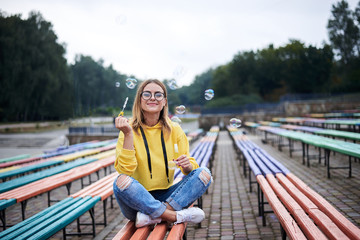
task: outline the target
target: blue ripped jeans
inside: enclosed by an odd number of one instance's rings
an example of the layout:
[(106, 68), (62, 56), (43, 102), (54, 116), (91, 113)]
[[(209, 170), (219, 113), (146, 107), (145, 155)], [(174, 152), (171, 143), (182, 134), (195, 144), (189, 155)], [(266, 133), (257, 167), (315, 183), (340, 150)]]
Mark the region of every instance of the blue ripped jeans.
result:
[[(194, 202), (203, 195), (212, 182), (212, 178), (209, 169), (201, 167), (192, 171), (179, 182), (165, 190), (147, 191), (138, 181), (133, 178), (128, 176), (127, 183), (124, 184), (124, 187), (117, 187), (117, 177), (113, 183), (113, 187), (115, 198), (116, 198), (122, 212), (125, 217), (132, 221), (136, 221), (136, 215), (138, 211), (148, 215), (153, 219), (161, 216), (166, 209), (165, 201), (176, 211), (189, 207)], [(202, 172), (203, 170), (207, 172), (209, 177), (205, 177)]]

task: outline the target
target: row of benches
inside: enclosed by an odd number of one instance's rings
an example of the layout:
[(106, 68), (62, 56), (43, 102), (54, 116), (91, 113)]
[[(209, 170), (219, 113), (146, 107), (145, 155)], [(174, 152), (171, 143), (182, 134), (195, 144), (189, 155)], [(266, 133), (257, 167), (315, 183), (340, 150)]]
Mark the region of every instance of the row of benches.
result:
[[(70, 196), (53, 205), (25, 220), (17, 224), (12, 227), (0, 232), (0, 239), (47, 239), (63, 229), (63, 239), (70, 235), (91, 235), (95, 238), (96, 230), (96, 225), (102, 224), (107, 226), (106, 211), (107, 198), (111, 197), (111, 207), (113, 207), (112, 195), (113, 193), (112, 183), (118, 175), (117, 172), (114, 172)], [(95, 221), (95, 217), (94, 206), (101, 201), (103, 202), (103, 207), (104, 221), (101, 223)], [(69, 233), (66, 232), (66, 226), (75, 221), (77, 219), (77, 232)], [(79, 218), (88, 211), (91, 218), (91, 222), (81, 223)], [(92, 225), (92, 232), (81, 232), (80, 225)]]
[[(330, 169), (348, 169), (349, 171), (348, 177), (351, 177), (352, 169), (352, 158), (359, 159), (360, 157), (360, 144), (353, 143), (329, 138), (306, 133), (287, 130), (280, 128), (271, 127), (267, 126), (261, 126), (256, 129), (258, 129), (264, 132), (264, 142), (272, 141), (273, 143), (277, 143), (280, 151), (283, 146), (288, 146), (289, 148), (290, 157), (292, 157), (292, 153), (297, 150), (294, 147), (294, 141), (299, 141), (302, 145), (302, 153), (303, 165), (306, 161), (308, 166), (310, 166), (310, 160), (315, 158), (319, 160), (319, 164), (322, 158), (326, 159), (324, 164), (327, 166), (327, 175), (330, 179)], [(333, 152), (340, 153), (349, 157), (349, 161), (348, 166), (338, 166), (334, 167), (330, 166), (330, 153)], [(315, 146), (318, 150), (319, 155), (309, 155), (309, 146)], [(277, 139), (269, 139), (268, 134), (276, 135)], [(288, 144), (283, 144), (283, 138), (288, 139)], [(324, 150), (324, 154), (322, 157), (322, 148)]]
[[(11, 192), (21, 194), (10, 199), (9, 205), (4, 204), (2, 213), (4, 228), (6, 225), (5, 208), (17, 202), (22, 202), (23, 221), (16, 225), (0, 233), (0, 239), (14, 239), (15, 236), (18, 239), (47, 239), (63, 228), (64, 239), (69, 235), (86, 235), (90, 234), (95, 236), (95, 226), (99, 224), (107, 225), (106, 214), (106, 203), (109, 196), (111, 196), (111, 206), (113, 206), (112, 199), (113, 201), (112, 193), (113, 195), (112, 183), (116, 177), (117, 173), (110, 174), (96, 182), (63, 200), (51, 206), (50, 205), (50, 191), (60, 186), (67, 185), (71, 186), (72, 182), (81, 176), (78, 174), (89, 175), (95, 169), (91, 166), (102, 162), (102, 167), (114, 165), (114, 153), (111, 153), (112, 156), (86, 165), (81, 166), (36, 182), (41, 183), (31, 187), (26, 185), (22, 191), (21, 187), (5, 193), (8, 197), (11, 196)], [(48, 191), (48, 208), (25, 220), (25, 214), (26, 200), (31, 197)], [(88, 211), (92, 220), (91, 223), (85, 223), (87, 225), (92, 225), (93, 231), (89, 233), (81, 233), (79, 225), (85, 224), (80, 222), (78, 218)], [(103, 202), (104, 219), (103, 223), (96, 223), (94, 216), (94, 206), (99, 201)], [(77, 219), (78, 232), (74, 233), (66, 233), (66, 226)], [(175, 227), (171, 234), (178, 236), (180, 232), (184, 233), (186, 224)], [(203, 159), (210, 156), (204, 154)], [(204, 146), (207, 141), (201, 141)], [(68, 194), (70, 194), (70, 190), (68, 186)], [(202, 161), (205, 165), (206, 160)]]
[[(265, 204), (270, 204), (271, 208), (277, 217), (281, 225), (282, 235), (284, 240), (288, 236), (292, 239), (360, 239), (360, 230), (332, 206), (332, 205), (293, 174), (279, 162), (272, 157), (265, 151), (251, 141), (239, 131), (232, 129), (228, 129), (231, 135), (235, 145), (241, 155), (242, 163), (245, 173), (249, 170), (249, 185), (256, 183), (258, 187), (258, 198), (259, 214), (263, 220), (263, 225), (266, 224), (265, 217), (265, 213), (270, 212), (265, 210)], [(256, 176), (256, 181), (251, 181), (251, 173)], [(268, 202), (264, 201), (264, 194), (266, 198)]]
[(294, 117), (290, 118), (273, 118), (273, 121), (284, 123), (292, 123), (310, 126), (320, 127), (323, 128), (341, 130), (342, 125), (343, 126), (347, 126), (347, 131), (360, 132), (360, 119), (329, 119), (309, 118), (297, 117)]
[[(38, 171), (45, 168), (54, 167), (54, 166), (72, 161), (99, 153), (107, 151), (116, 148), (116, 142), (111, 142), (104, 144), (104, 142), (102, 142), (95, 144), (97, 145), (92, 144), (93, 147), (89, 148), (85, 148), (79, 149), (73, 149), (69, 152), (64, 153), (63, 150), (56, 153), (52, 153), (50, 158), (41, 158), (37, 159), (35, 158), (31, 158), (20, 160), (21, 164), (18, 161), (18, 164), (14, 166), (3, 168), (0, 171), (0, 178), (4, 182), (11, 178), (24, 175), (30, 172)], [(0, 190), (2, 185), (7, 185), (5, 184), (0, 184)], [(61, 152), (65, 154), (57, 154)], [(98, 145), (102, 143), (104, 145)], [(31, 162), (27, 162), (31, 159)]]
[[(124, 226), (115, 236), (112, 240), (139, 239), (146, 239), (151, 240), (164, 239), (167, 233), (167, 239), (186, 239), (186, 231), (187, 223), (183, 223), (172, 226), (170, 230), (168, 224), (164, 222), (160, 223), (155, 226), (147, 226), (137, 229), (133, 221), (128, 221)], [(190, 156), (193, 156), (197, 161), (201, 167), (203, 166), (211, 168), (211, 160), (213, 156), (215, 151), (216, 141), (218, 136), (219, 128), (216, 126), (212, 127), (193, 149), (190, 153)], [(174, 183), (181, 181), (183, 176), (180, 169), (176, 169), (174, 177), (175, 178)], [(202, 209), (202, 196), (198, 201), (197, 205)]]
[[(89, 182), (91, 183), (90, 175), (96, 172), (99, 179), (99, 170), (104, 169), (106, 176), (107, 172), (106, 169), (111, 168), (115, 160), (115, 149), (92, 156), (91, 158), (81, 159), (49, 169), (29, 175), (3, 183), (11, 183), (7, 185), (9, 190), (3, 191), (0, 195), (0, 216), (4, 230), (7, 226), (6, 221), (6, 209), (11, 206), (17, 203), (21, 203), (22, 215), (23, 221), (25, 218), (25, 211), (28, 199), (39, 195), (43, 193), (47, 193), (49, 206), (55, 200), (51, 200), (50, 195), (51, 191), (62, 186), (66, 186), (67, 188), (68, 194), (70, 194), (71, 185), (74, 180), (81, 179), (81, 187), (84, 187), (83, 178), (85, 177), (89, 177)], [(11, 184), (17, 184), (15, 188)], [(15, 183), (17, 180), (19, 184)], [(26, 182), (25, 180), (30, 180)]]

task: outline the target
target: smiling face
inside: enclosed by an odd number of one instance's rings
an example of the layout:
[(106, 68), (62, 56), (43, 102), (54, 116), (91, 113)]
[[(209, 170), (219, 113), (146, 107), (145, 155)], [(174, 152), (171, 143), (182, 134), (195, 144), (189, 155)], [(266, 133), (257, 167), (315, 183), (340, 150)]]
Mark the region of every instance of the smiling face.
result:
[(144, 113), (157, 113), (159, 114), (160, 112), (166, 104), (166, 100), (165, 96), (162, 100), (156, 100), (155, 95), (155, 93), (164, 93), (163, 89), (157, 84), (155, 83), (149, 83), (144, 87), (143, 92), (149, 92), (152, 94), (151, 95), (150, 99), (146, 100), (145, 101), (143, 97), (141, 97), (141, 107)]

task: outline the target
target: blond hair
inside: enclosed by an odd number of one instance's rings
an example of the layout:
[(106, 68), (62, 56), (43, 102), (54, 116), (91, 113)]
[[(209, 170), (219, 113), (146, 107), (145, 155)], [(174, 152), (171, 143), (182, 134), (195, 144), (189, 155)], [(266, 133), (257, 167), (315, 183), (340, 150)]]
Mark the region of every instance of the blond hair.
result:
[[(150, 79), (141, 83), (138, 88), (136, 94), (133, 106), (132, 113), (132, 120), (131, 124), (136, 133), (138, 133), (138, 129), (145, 126), (144, 122), (144, 117), (143, 112), (141, 106), (141, 95), (146, 85), (151, 84), (149, 83), (154, 83), (158, 85), (163, 89), (164, 93), (164, 97), (166, 100), (167, 96), (167, 90), (165, 85), (160, 81), (156, 79)], [(159, 118), (159, 122), (161, 122), (162, 126), (162, 130), (164, 131), (165, 135), (169, 136), (171, 132), (171, 128), (169, 123), (168, 120), (168, 105), (167, 100), (165, 104), (165, 105), (161, 111), (160, 114)]]

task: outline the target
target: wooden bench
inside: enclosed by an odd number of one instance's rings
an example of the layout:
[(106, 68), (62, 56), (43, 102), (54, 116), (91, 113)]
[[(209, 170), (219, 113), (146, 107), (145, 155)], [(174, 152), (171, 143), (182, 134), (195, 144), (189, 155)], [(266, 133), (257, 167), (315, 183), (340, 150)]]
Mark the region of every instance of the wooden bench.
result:
[[(186, 231), (187, 223), (183, 223), (172, 226), (170, 230), (167, 223), (163, 222), (155, 225), (156, 226), (147, 226), (140, 228), (136, 228), (134, 221), (128, 221), (120, 231), (116, 235), (112, 240), (139, 239), (144, 239), (153, 240), (164, 239), (164, 238), (168, 232), (167, 239), (186, 239)], [(200, 141), (193, 149), (190, 153), (190, 156), (192, 156), (198, 161), (199, 166), (207, 167), (209, 164), (211, 167), (211, 160), (213, 157), (215, 151), (216, 141), (218, 136), (219, 128), (214, 125), (206, 134), (206, 135), (202, 137)], [(174, 183), (179, 182), (183, 178), (183, 174), (181, 173), (180, 169), (176, 169), (174, 176)], [(200, 197), (197, 202), (198, 207), (202, 208), (202, 197)], [(193, 204), (191, 207), (195, 205)]]
[[(0, 194), (0, 199), (1, 220), (3, 224), (4, 229), (7, 227), (6, 222), (6, 214), (5, 212), (6, 208), (17, 203), (21, 203), (21, 210), (23, 221), (25, 218), (25, 211), (27, 203), (27, 200), (35, 196), (37, 196), (43, 193), (47, 193), (48, 197), (48, 207), (51, 203), (58, 200), (51, 200), (50, 195), (51, 191), (62, 186), (66, 186), (69, 195), (72, 182), (80, 178), (82, 187), (84, 186), (82, 179), (87, 176), (89, 176), (93, 173), (97, 173), (99, 179), (99, 175), (98, 173), (100, 169), (104, 169), (106, 176), (106, 168), (107, 168), (113, 165), (115, 160), (114, 151), (111, 152), (99, 154), (98, 159), (95, 159), (86, 165), (74, 167), (62, 172), (38, 180), (11, 190)], [(89, 177), (89, 181), (91, 184), (91, 180)]]
[[(310, 188), (303, 182), (262, 149), (250, 141), (245, 136), (238, 134), (234, 131), (231, 135), (245, 158), (248, 163), (249, 169), (256, 177), (256, 182), (258, 186), (258, 195), (259, 215), (262, 217), (263, 225), (266, 225), (265, 214), (270, 212), (265, 210), (265, 204), (269, 204), (280, 222), (283, 239), (288, 235), (292, 239), (360, 239), (360, 229), (353, 224), (339, 212), (326, 200)], [(264, 194), (268, 202), (264, 202)], [(251, 175), (249, 172), (249, 179)]]
[[(66, 239), (66, 236), (73, 235), (91, 235), (95, 238), (96, 230), (96, 225), (101, 224), (106, 225), (106, 201), (113, 193), (112, 182), (114, 181), (118, 174), (115, 172), (106, 176), (94, 183), (76, 193), (53, 205), (27, 219), (0, 233), (0, 239), (12, 239), (16, 238), (25, 239), (47, 239), (63, 229), (63, 238)], [(102, 201), (104, 204), (104, 223), (96, 223), (94, 216), (94, 207), (96, 203)], [(75, 221), (77, 219), (77, 228), (78, 232), (74, 233), (66, 233), (66, 226)], [(91, 223), (80, 223), (80, 217), (87, 212), (89, 212), (91, 219)], [(80, 232), (80, 225), (92, 225), (92, 232)]]

